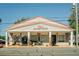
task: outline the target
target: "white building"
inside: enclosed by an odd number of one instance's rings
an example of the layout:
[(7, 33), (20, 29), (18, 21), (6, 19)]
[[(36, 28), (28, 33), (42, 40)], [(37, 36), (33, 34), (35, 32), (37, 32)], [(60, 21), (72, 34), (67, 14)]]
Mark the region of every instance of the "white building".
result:
[[(14, 24), (6, 30), (6, 46), (13, 45), (14, 43), (14, 45), (18, 44), (21, 45), (26, 43), (26, 46), (31, 45), (39, 45), (36, 43), (39, 43), (40, 45), (42, 45), (46, 44), (46, 45), (51, 46), (56, 44), (61, 41), (62, 42), (68, 42), (70, 39), (70, 46), (73, 46), (73, 29), (66, 25), (59, 23), (56, 22), (42, 17), (40, 16), (38, 17), (36, 17), (29, 20), (25, 20), (25, 21), (15, 24)], [(26, 36), (26, 38), (22, 38), (25, 36)], [(40, 43), (40, 42), (43, 43), (41, 44)], [(26, 39), (25, 41), (23, 40)]]

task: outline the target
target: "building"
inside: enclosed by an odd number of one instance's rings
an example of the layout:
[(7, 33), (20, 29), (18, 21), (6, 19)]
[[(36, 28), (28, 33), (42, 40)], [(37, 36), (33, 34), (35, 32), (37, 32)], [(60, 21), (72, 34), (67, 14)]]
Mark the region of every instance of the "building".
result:
[(73, 29), (66, 25), (59, 23), (55, 21), (50, 20), (46, 18), (40, 16), (38, 17), (37, 17), (27, 20), (21, 22), (16, 24), (14, 24), (6, 30), (6, 46), (12, 45), (16, 45), (16, 44), (20, 45), (25, 44), (26, 46), (31, 45), (44, 45), (51, 46), (55, 45), (59, 42), (69, 42), (70, 39), (70, 46), (73, 46)]

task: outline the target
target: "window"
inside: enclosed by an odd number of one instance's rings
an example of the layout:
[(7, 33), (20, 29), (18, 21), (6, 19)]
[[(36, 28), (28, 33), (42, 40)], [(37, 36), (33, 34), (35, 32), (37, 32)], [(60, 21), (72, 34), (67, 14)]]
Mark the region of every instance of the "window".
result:
[(64, 35), (59, 35), (58, 41), (60, 42), (64, 42)]

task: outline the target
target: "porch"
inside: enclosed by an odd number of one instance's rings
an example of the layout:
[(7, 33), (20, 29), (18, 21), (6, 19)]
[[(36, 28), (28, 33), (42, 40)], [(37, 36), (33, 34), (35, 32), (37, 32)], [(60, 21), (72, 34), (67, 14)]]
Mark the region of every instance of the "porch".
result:
[[(6, 42), (6, 46), (11, 47), (22, 47), (20, 46), (27, 47), (25, 46), (30, 47), (53, 47), (51, 46), (55, 47), (53, 46), (60, 47), (69, 47), (69, 40), (71, 39), (72, 40), (72, 38), (71, 38), (73, 34), (72, 32), (68, 33), (70, 32), (9, 32), (7, 33), (6, 34), (6, 40), (7, 38)], [(71, 40), (70, 46), (74, 45), (72, 43), (74, 42), (72, 41)], [(25, 39), (23, 44), (22, 40), (24, 36), (25, 38), (23, 39)]]

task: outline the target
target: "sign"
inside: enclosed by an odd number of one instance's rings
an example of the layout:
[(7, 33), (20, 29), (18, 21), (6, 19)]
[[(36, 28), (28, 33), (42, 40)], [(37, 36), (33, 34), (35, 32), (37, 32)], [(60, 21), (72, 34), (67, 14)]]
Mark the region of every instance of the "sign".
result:
[(47, 30), (48, 28), (41, 25), (39, 25), (33, 28), (35, 30)]

